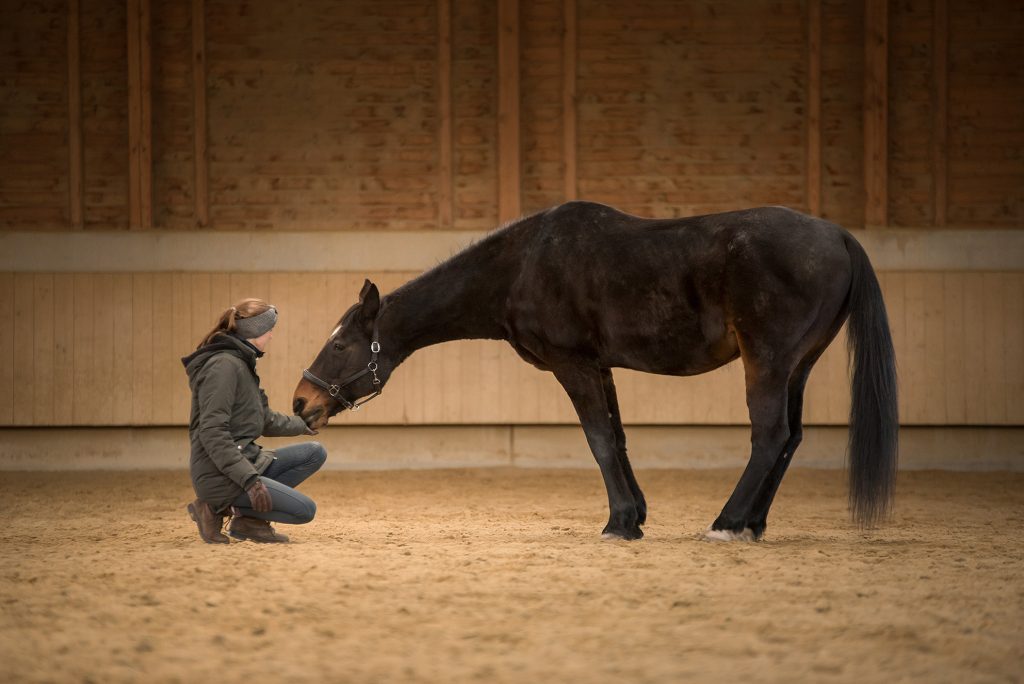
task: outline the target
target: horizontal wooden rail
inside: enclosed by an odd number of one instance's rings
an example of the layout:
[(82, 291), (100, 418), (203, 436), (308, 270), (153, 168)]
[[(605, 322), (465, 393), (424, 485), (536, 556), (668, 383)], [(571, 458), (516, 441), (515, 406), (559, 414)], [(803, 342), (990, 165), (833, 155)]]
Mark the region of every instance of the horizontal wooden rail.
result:
[[(0, 272), (92, 272), (241, 271), (252, 272), (287, 271), (333, 272), (348, 271), (418, 271), (431, 267), (488, 233), (476, 231), (384, 232), (359, 231), (326, 233), (262, 232), (65, 232), (0, 232)], [(851, 231), (865, 248), (877, 270), (976, 271), (1014, 271), (1024, 269), (1024, 231), (1011, 230), (891, 229), (884, 231)]]

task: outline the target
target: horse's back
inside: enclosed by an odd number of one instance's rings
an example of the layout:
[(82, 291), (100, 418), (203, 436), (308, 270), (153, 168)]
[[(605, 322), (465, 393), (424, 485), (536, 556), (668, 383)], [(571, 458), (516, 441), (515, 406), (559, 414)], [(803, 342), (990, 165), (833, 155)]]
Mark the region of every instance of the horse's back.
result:
[(781, 206), (770, 206), (682, 218), (656, 219), (637, 217), (598, 203), (573, 201), (548, 210), (536, 224), (535, 257), (555, 263), (595, 267), (611, 265), (619, 272), (638, 269), (654, 275), (696, 268), (723, 276), (729, 270), (781, 268), (794, 272), (806, 272), (821, 260), (832, 266), (835, 259), (845, 257), (844, 230), (838, 225)]
[(586, 201), (571, 201), (536, 214), (535, 230), (549, 237), (578, 237), (589, 241), (630, 239), (637, 240), (660, 238), (667, 242), (674, 240), (693, 241), (716, 237), (735, 236), (746, 233), (768, 235), (778, 238), (794, 230), (805, 231), (804, 236), (814, 234), (822, 238), (836, 238), (842, 236), (843, 228), (823, 219), (813, 217), (783, 206), (768, 206), (686, 217), (658, 219), (635, 216), (603, 204)]
[[(736, 357), (738, 350), (735, 337), (738, 317), (750, 321), (795, 310), (815, 308), (834, 277), (848, 267), (842, 228), (782, 207), (768, 207), (677, 219), (649, 219), (632, 216), (600, 204), (573, 201), (532, 217), (520, 227), (516, 285), (512, 288), (510, 324), (525, 348), (541, 359), (552, 349), (573, 349), (608, 366), (622, 366), (655, 373), (686, 374), (706, 372)], [(770, 325), (783, 325), (792, 315), (779, 315)]]

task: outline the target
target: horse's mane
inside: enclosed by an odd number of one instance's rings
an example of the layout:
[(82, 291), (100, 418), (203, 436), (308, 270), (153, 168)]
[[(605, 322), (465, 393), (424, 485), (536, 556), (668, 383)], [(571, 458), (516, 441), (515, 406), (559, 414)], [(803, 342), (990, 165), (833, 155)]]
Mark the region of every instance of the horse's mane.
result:
[(449, 267), (467, 253), (487, 244), (499, 240), (514, 228), (534, 217), (549, 210), (542, 211), (512, 219), (506, 221), (487, 233), (483, 236), (473, 240), (459, 250), (440, 260), (428, 271)]
[(442, 272), (457, 268), (463, 260), (474, 252), (501, 240), (510, 232), (536, 216), (545, 213), (550, 209), (547, 209), (504, 222), (483, 236), (473, 240), (458, 250), (445, 257), (416, 277), (408, 281), (391, 292), (386, 296), (390, 300), (400, 297), (405, 289), (426, 276), (435, 276)]

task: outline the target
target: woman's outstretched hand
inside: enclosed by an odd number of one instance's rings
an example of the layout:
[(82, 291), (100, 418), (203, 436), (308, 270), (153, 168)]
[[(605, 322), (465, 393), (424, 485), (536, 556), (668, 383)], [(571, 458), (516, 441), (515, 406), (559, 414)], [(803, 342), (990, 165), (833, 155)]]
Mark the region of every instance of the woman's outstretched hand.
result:
[(253, 509), (258, 512), (269, 512), (272, 508), (272, 499), (269, 491), (263, 482), (258, 477), (256, 481), (247, 491)]
[(318, 430), (314, 430), (314, 429), (307, 425), (305, 429), (305, 434), (308, 435), (316, 435), (318, 434)]

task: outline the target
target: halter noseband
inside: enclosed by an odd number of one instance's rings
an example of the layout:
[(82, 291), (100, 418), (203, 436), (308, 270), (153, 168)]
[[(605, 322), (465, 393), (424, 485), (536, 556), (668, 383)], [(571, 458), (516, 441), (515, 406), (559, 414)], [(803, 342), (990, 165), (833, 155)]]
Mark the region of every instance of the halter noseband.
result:
[[(378, 339), (377, 325), (375, 320), (373, 332), (373, 338), (370, 345), (371, 358), (366, 367), (336, 384), (330, 384), (314, 375), (307, 369), (303, 369), (303, 377), (315, 385), (327, 391), (334, 400), (340, 403), (347, 409), (351, 411), (357, 411), (364, 404), (382, 394), (381, 382), (377, 375), (378, 366), (377, 361), (378, 355), (381, 349)], [(375, 390), (372, 394), (356, 402), (351, 402), (341, 395), (341, 390), (366, 374), (372, 374), (372, 380)]]

